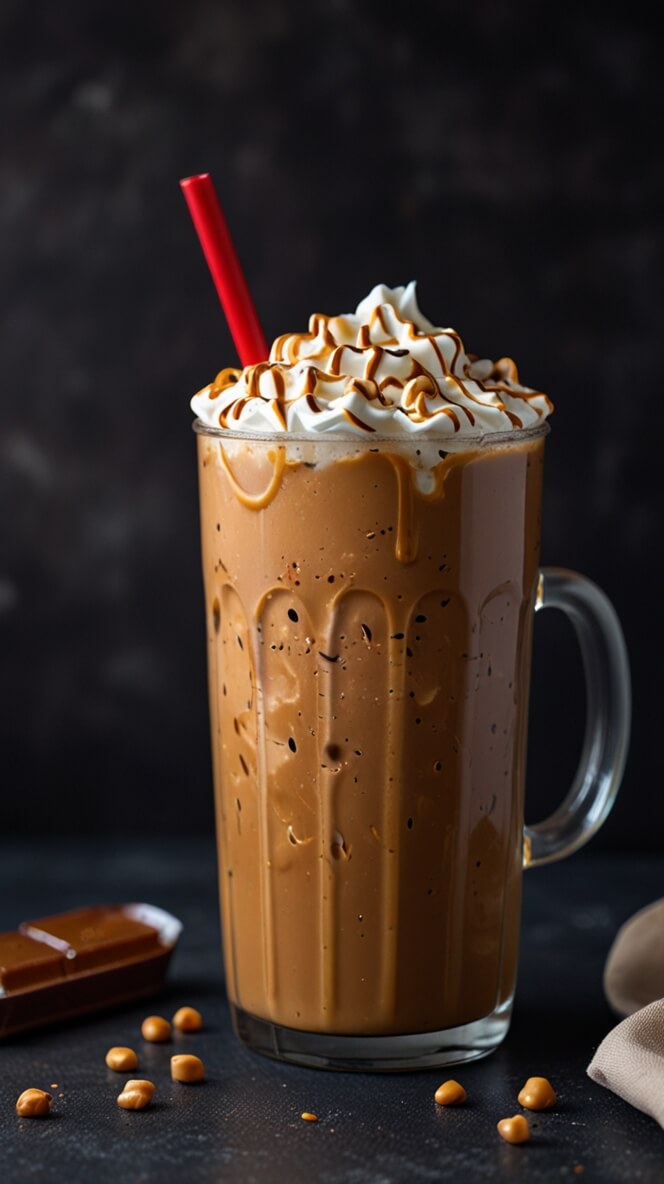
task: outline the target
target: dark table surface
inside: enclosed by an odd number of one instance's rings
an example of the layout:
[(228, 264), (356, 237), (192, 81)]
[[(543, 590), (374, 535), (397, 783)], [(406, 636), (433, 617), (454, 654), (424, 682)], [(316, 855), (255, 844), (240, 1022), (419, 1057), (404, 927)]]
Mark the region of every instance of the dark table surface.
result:
[[(632, 912), (663, 894), (664, 861), (656, 857), (585, 855), (526, 875), (521, 966), (513, 1026), (504, 1046), (487, 1060), (454, 1070), (383, 1076), (328, 1073), (282, 1065), (246, 1051), (232, 1036), (223, 990), (213, 849), (210, 843), (187, 840), (176, 843), (13, 843), (0, 846), (0, 928), (13, 928), (19, 920), (87, 902), (147, 900), (176, 913), (186, 926), (163, 997), (0, 1045), (0, 1174), (3, 1184), (108, 1181), (195, 1184), (224, 1181), (246, 1184), (385, 1184), (389, 1182), (562, 1181), (664, 1181), (664, 1132), (652, 1121), (588, 1079), (584, 1071), (595, 1047), (614, 1021), (601, 995), (602, 966), (616, 929)], [(559, 1104), (553, 1112), (531, 1115), (532, 1142), (521, 1146), (505, 1145), (494, 1130), (497, 1120), (520, 1111), (515, 1096), (528, 1075), (548, 1075), (558, 1090)], [(114, 1044), (130, 1044), (140, 1053), (140, 1076), (150, 1077), (158, 1085), (154, 1103), (142, 1113), (120, 1111), (114, 1101), (124, 1078), (105, 1069), (104, 1054)], [(205, 1031), (161, 1046), (142, 1043), (138, 1026), (147, 1013), (171, 1014), (181, 1003), (196, 1006), (205, 1014)], [(29, 1085), (48, 1089), (57, 1081), (53, 1111), (46, 1121), (19, 1119), (14, 1110), (16, 1096)], [(175, 1049), (200, 1053), (207, 1067), (207, 1081), (191, 1088), (170, 1083), (169, 1060)], [(465, 1084), (470, 1100), (464, 1108), (443, 1110), (433, 1102), (434, 1087), (451, 1074)], [(300, 1120), (303, 1109), (319, 1115), (317, 1125)]]

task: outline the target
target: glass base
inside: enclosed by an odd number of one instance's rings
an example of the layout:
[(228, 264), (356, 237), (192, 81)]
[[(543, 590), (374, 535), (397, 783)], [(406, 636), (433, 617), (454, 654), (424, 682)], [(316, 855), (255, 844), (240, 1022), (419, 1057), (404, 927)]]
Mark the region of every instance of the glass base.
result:
[(233, 1027), (237, 1036), (248, 1048), (281, 1061), (312, 1067), (343, 1071), (372, 1072), (397, 1072), (427, 1069), (464, 1063), (487, 1056), (502, 1042), (509, 1028), (512, 1004), (510, 1000), (489, 1015), (465, 1025), (433, 1032), (388, 1036), (353, 1036), (306, 1032), (285, 1027), (256, 1017), (230, 1003)]

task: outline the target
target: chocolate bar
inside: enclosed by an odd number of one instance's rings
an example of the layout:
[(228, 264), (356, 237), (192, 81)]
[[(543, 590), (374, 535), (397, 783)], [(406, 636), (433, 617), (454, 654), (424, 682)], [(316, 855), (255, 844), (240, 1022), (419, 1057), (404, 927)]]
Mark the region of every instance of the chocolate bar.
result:
[(152, 905), (135, 903), (115, 906), (87, 907), (20, 924), (18, 931), (0, 934), (0, 1039), (32, 1028), (105, 1008), (157, 993), (163, 984), (170, 959), (183, 927), (175, 917)]

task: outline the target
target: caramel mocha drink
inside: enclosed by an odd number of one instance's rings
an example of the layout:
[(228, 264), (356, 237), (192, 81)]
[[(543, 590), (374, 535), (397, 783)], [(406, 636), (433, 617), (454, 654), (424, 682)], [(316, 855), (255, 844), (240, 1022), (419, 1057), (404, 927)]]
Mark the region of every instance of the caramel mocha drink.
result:
[(482, 362), (467, 355), (458, 335), (423, 319), (412, 286), (375, 289), (351, 316), (311, 318), (310, 333), (277, 339), (268, 363), (222, 374), (196, 397), (212, 734), (225, 960), (229, 998), (237, 1013), (303, 1032), (371, 1036), (435, 1032), (480, 1020), (511, 999), (516, 971), (522, 862), (523, 790), (532, 611), (537, 582), (544, 420), (552, 407), (545, 395), (521, 386), (512, 361)]

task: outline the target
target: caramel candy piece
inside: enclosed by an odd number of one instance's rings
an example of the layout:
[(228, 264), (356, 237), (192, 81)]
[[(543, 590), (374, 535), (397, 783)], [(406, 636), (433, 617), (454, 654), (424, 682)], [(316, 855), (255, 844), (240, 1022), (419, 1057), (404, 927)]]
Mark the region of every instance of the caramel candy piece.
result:
[(307, 1111), (301, 1113), (301, 1119), (305, 1121), (314, 1123), (318, 1121), (317, 1115), (311, 1112), (305, 1112)]
[(442, 1106), (459, 1105), (466, 1101), (467, 1097), (466, 1091), (455, 1079), (450, 1079), (439, 1086), (435, 1092), (434, 1097), (436, 1103)]
[(124, 1109), (131, 1109), (136, 1110), (145, 1108), (151, 1100), (155, 1091), (155, 1087), (153, 1083), (147, 1080), (139, 1080), (127, 1080), (122, 1091), (117, 1098), (117, 1105)]
[(105, 1059), (107, 1067), (117, 1072), (131, 1071), (138, 1067), (138, 1057), (134, 1050), (128, 1047), (120, 1046), (114, 1046), (108, 1050)]
[(529, 1077), (518, 1095), (518, 1102), (524, 1108), (535, 1111), (548, 1109), (556, 1105), (557, 1098), (556, 1093), (548, 1079), (543, 1077)]
[(16, 1103), (16, 1111), (19, 1116), (24, 1117), (43, 1117), (49, 1115), (52, 1099), (52, 1094), (37, 1088), (29, 1088), (21, 1093)]
[(193, 1083), (203, 1080), (205, 1076), (205, 1069), (203, 1061), (195, 1055), (181, 1054), (171, 1057), (171, 1076), (173, 1080), (183, 1083)]
[(141, 1035), (147, 1041), (161, 1043), (169, 1040), (171, 1036), (171, 1025), (166, 1019), (160, 1016), (149, 1016), (142, 1022), (141, 1029)]
[(203, 1025), (203, 1018), (200, 1012), (196, 1009), (185, 1005), (177, 1010), (172, 1019), (172, 1023), (174, 1028), (179, 1031), (186, 1032), (198, 1031), (202, 1029)]
[(507, 1142), (513, 1144), (518, 1144), (528, 1141), (530, 1133), (527, 1119), (522, 1115), (516, 1115), (511, 1118), (507, 1118), (500, 1120), (497, 1124), (497, 1130), (501, 1137)]

